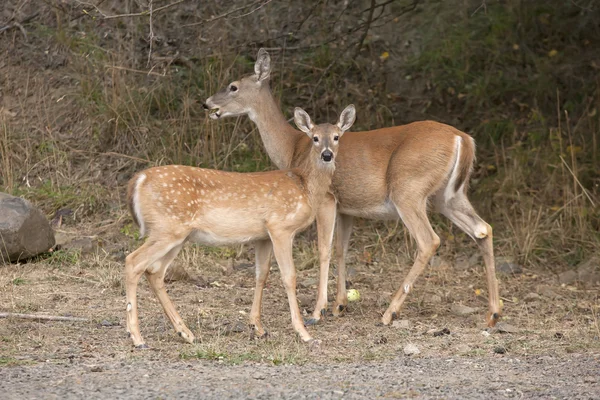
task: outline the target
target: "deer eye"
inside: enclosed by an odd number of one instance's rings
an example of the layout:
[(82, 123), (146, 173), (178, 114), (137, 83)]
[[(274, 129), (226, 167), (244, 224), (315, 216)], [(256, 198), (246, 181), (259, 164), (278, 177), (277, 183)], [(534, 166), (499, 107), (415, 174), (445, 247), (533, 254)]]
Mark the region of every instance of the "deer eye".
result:
[(230, 91), (232, 92), (236, 92), (238, 89), (238, 87), (234, 85), (230, 85)]
[(339, 136), (337, 135), (334, 136), (334, 141), (338, 141), (339, 140)]
[(316, 136), (314, 136), (313, 139), (314, 142), (317, 143), (319, 142), (319, 138)]

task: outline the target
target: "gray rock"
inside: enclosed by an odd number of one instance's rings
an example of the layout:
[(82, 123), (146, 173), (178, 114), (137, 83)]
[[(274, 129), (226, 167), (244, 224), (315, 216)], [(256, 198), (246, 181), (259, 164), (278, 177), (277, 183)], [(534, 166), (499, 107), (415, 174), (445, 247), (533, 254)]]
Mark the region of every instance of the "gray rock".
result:
[(572, 270), (568, 270), (559, 274), (559, 280), (560, 284), (563, 284), (568, 285), (572, 284), (578, 280), (578, 274), (576, 271)]
[(524, 301), (529, 302), (533, 302), (541, 299), (541, 297), (539, 294), (531, 292), (532, 293), (528, 293), (524, 298)]
[(577, 268), (578, 280), (586, 286), (592, 286), (600, 282), (600, 256), (594, 256), (589, 259), (579, 264)]
[(413, 355), (420, 354), (420, 351), (416, 345), (412, 344), (409, 344), (405, 346), (403, 350), (404, 354), (408, 356)]
[(55, 245), (54, 234), (47, 219), (41, 211), (33, 206), (29, 201), (0, 192), (0, 261), (9, 261), (14, 262), (22, 259), (26, 259), (47, 251)]
[(459, 304), (453, 304), (451, 307), (451, 312), (455, 314), (455, 315), (464, 316), (469, 315), (474, 313), (479, 309), (466, 306)]

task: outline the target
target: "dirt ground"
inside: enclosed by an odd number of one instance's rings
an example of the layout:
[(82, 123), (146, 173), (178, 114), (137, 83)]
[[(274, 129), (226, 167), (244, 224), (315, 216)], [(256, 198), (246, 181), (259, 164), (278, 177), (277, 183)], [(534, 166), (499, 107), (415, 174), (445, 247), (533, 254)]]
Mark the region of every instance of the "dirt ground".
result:
[[(201, 341), (193, 346), (179, 341), (144, 279), (139, 286), (141, 329), (151, 350), (134, 350), (125, 332), (125, 300), (122, 281), (123, 255), (139, 244), (121, 237), (121, 243), (105, 244), (82, 256), (79, 251), (62, 251), (43, 261), (3, 266), (0, 279), (2, 311), (88, 318), (88, 322), (37, 321), (17, 319), (0, 319), (1, 389), (15, 398), (79, 397), (83, 394), (95, 396), (178, 398), (185, 397), (221, 398), (249, 397), (322, 398), (399, 397), (436, 398), (471, 398), (488, 397), (593, 398), (600, 395), (598, 387), (600, 345), (597, 314), (600, 306), (597, 288), (559, 285), (555, 276), (527, 270), (507, 275), (499, 273), (504, 310), (504, 332), (484, 330), (487, 292), (480, 258), (464, 262), (468, 250), (454, 258), (443, 247), (410, 296), (399, 322), (389, 327), (377, 325), (393, 291), (410, 267), (408, 255), (350, 253), (350, 287), (360, 290), (361, 300), (351, 303), (347, 314), (339, 318), (329, 317), (308, 331), (321, 342), (319, 346), (308, 346), (295, 337), (277, 267), (274, 263), (264, 299), (263, 320), (270, 337), (263, 339), (252, 339), (247, 324), (254, 283), (253, 248), (221, 250), (188, 245), (174, 264), (174, 281), (168, 284), (169, 292), (188, 325)], [(297, 241), (298, 289), (302, 309), (308, 313), (313, 305), (318, 272), (312, 261), (316, 251), (308, 233)], [(406, 356), (405, 347), (414, 344), (421, 353)], [(353, 248), (359, 248), (363, 234), (359, 228)], [(330, 293), (334, 293), (334, 279), (330, 281)]]

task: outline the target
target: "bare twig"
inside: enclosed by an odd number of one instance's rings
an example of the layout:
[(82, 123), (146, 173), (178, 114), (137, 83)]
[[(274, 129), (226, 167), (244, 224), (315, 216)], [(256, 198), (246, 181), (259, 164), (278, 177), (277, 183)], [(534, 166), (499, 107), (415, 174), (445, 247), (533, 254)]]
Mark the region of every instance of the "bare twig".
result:
[(5, 313), (0, 313), (0, 318), (11, 318), (28, 319), (50, 321), (64, 321), (81, 322), (85, 322), (89, 321), (87, 318), (71, 317), (45, 315), (13, 313), (7, 312)]
[(484, 13), (487, 13), (487, 9), (486, 0), (483, 0), (481, 4), (481, 5), (478, 6), (472, 14), (471, 17), (475, 15), (479, 10), (483, 8)]

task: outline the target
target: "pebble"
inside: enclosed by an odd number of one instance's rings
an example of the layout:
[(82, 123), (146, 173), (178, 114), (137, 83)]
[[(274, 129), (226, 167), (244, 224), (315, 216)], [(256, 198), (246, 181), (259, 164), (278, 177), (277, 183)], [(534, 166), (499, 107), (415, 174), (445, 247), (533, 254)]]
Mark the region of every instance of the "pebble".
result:
[(408, 356), (413, 355), (420, 354), (420, 351), (416, 345), (412, 344), (409, 344), (405, 346), (403, 350), (404, 354)]

